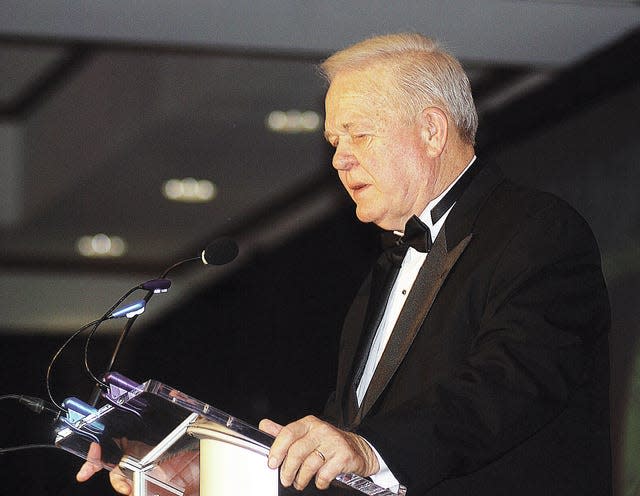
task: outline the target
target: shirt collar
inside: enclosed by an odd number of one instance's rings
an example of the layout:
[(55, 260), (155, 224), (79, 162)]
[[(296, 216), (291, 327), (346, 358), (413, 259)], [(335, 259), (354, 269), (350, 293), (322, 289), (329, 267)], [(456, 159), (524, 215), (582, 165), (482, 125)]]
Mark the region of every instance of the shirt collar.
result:
[(474, 155), (463, 171), (462, 171), (440, 195), (429, 202), (426, 207), (419, 216), (420, 220), (424, 222), (429, 228), (431, 232), (432, 240), (436, 238), (453, 206), (455, 202), (439, 220), (434, 224), (430, 215), (431, 211), (458, 181), (462, 176), (471, 166), (476, 161), (476, 156)]

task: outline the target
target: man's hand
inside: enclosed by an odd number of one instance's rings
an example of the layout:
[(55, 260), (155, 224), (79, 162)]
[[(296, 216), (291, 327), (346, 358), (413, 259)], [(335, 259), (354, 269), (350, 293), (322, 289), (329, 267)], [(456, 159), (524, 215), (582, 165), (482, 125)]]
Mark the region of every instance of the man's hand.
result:
[(315, 485), (320, 489), (326, 489), (336, 476), (342, 473), (352, 473), (366, 477), (376, 473), (379, 469), (378, 461), (373, 451), (367, 442), (355, 433), (343, 431), (313, 416), (308, 416), (304, 418), (284, 426), (267, 419), (262, 420), (259, 425), (260, 429), (276, 437), (269, 454), (268, 466), (273, 469), (280, 467), (280, 479), (283, 486), (288, 487), (292, 485), (299, 490), (304, 489), (315, 475)]
[[(91, 443), (87, 455), (87, 460), (81, 467), (76, 476), (76, 481), (83, 482), (90, 478), (96, 473), (102, 469), (101, 458), (101, 447), (96, 443)], [(131, 494), (132, 488), (129, 483), (120, 470), (116, 466), (109, 474), (110, 483), (116, 492), (125, 495)]]

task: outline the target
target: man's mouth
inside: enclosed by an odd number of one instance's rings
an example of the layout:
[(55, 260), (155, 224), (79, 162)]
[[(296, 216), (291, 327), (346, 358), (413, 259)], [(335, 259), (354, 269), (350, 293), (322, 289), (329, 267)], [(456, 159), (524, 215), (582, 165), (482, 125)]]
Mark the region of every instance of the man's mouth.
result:
[(356, 184), (349, 185), (349, 189), (350, 189), (354, 192), (360, 191), (361, 190), (369, 186), (367, 183), (354, 183)]
[(368, 189), (370, 185), (365, 183), (361, 183), (363, 184), (357, 184), (350, 187), (351, 191), (351, 195), (354, 199), (355, 200), (356, 199), (363, 194)]

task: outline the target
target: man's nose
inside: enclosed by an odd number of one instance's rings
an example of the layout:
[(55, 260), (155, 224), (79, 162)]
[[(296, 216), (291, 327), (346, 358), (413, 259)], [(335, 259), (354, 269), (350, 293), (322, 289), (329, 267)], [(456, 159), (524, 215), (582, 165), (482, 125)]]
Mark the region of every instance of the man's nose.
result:
[(351, 151), (345, 146), (339, 145), (335, 152), (333, 156), (332, 163), (333, 167), (337, 170), (348, 170), (355, 166), (358, 162), (357, 159)]

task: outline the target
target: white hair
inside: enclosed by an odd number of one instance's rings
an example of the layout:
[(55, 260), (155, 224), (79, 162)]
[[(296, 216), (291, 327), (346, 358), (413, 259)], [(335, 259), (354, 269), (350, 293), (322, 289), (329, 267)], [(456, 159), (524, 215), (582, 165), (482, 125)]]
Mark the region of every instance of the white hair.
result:
[(401, 113), (413, 116), (427, 106), (440, 104), (451, 117), (462, 139), (470, 144), (474, 144), (478, 123), (478, 117), (473, 99), (469, 80), (459, 61), (443, 49), (433, 40), (416, 33), (401, 33), (372, 37), (337, 52), (325, 60), (320, 67), (329, 82), (340, 72), (363, 69), (378, 64), (389, 70), (397, 85), (395, 91)]

